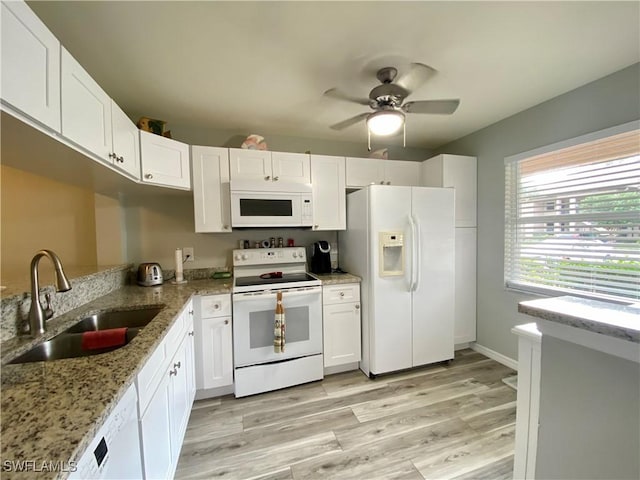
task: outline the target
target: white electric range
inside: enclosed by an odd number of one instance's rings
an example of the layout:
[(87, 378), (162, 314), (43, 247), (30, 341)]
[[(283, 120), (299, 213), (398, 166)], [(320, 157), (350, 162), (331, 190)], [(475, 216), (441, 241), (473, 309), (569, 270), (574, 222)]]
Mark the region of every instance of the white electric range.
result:
[[(322, 324), (322, 281), (306, 272), (306, 250), (302, 247), (233, 250), (234, 282), (232, 291), (233, 305), (234, 375), (235, 396), (240, 397), (273, 390), (317, 380), (323, 379)], [(278, 290), (282, 292), (286, 323), (284, 352), (275, 353), (274, 344), (274, 317)]]

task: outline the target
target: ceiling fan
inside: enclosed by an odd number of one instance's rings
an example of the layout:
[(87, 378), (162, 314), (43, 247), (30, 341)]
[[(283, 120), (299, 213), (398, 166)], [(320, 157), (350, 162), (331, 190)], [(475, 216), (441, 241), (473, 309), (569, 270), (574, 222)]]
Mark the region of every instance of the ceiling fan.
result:
[(382, 84), (372, 88), (368, 99), (353, 97), (335, 88), (330, 89), (324, 92), (325, 96), (368, 106), (373, 109), (373, 113), (365, 112), (330, 126), (333, 130), (341, 130), (366, 119), (369, 134), (384, 136), (395, 134), (405, 125), (405, 113), (432, 114), (453, 114), (460, 104), (460, 99), (432, 100), (426, 100), (403, 102), (414, 90), (425, 82), (436, 73), (435, 69), (420, 63), (412, 63), (409, 71), (395, 81), (398, 71), (393, 67), (385, 67), (378, 70), (376, 76)]

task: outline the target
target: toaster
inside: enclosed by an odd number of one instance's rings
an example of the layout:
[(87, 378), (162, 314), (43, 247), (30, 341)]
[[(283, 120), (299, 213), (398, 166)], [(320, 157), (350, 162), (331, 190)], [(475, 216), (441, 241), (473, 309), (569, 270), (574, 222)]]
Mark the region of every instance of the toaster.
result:
[(163, 273), (159, 263), (141, 263), (138, 268), (137, 279), (137, 284), (144, 286), (150, 286), (161, 285), (163, 282)]

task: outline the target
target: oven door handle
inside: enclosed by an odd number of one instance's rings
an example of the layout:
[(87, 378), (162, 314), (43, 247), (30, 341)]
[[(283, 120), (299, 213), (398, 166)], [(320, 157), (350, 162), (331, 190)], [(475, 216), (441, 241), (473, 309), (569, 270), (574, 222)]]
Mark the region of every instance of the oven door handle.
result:
[(312, 287), (288, 289), (277, 290), (277, 289), (259, 292), (233, 293), (233, 302), (245, 301), (249, 301), (257, 299), (262, 299), (270, 297), (275, 298), (278, 291), (282, 291), (283, 295), (283, 300), (287, 298), (300, 296), (321, 294), (323, 288), (318, 286), (319, 287)]

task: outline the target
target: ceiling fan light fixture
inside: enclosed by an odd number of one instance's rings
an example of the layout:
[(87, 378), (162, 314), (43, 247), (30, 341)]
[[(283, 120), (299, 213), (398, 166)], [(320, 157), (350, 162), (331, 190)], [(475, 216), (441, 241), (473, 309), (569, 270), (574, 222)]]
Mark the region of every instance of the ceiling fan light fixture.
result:
[(398, 132), (403, 125), (405, 120), (405, 117), (403, 112), (396, 110), (384, 110), (373, 113), (368, 116), (366, 121), (369, 132), (372, 134), (380, 136), (387, 136)]

